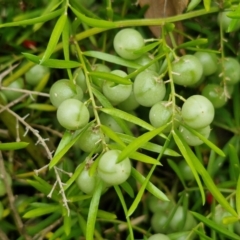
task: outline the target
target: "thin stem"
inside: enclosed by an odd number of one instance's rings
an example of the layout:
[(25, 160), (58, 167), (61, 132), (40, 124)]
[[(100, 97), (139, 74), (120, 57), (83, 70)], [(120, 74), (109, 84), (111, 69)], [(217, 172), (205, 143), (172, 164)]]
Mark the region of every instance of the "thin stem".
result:
[[(76, 47), (77, 53), (81, 62), (83, 65), (83, 69), (85, 76), (87, 87), (93, 109), (94, 114), (97, 124), (97, 126), (100, 126), (101, 124), (97, 109), (98, 109), (98, 105), (97, 107), (94, 96), (92, 90), (92, 88), (88, 73), (89, 73), (86, 66), (83, 56), (82, 52), (77, 42), (75, 40), (74, 43)], [(101, 138), (103, 146), (104, 147), (108, 146), (107, 145), (103, 134), (102, 133), (101, 129), (100, 128), (101, 134)]]
[(224, 41), (225, 41), (224, 37), (223, 24), (221, 20), (220, 22), (220, 47), (221, 57), (220, 62), (221, 60), (220, 64), (221, 62), (222, 71), (219, 76), (221, 79), (222, 77), (223, 90), (224, 90), (223, 92), (225, 93), (223, 93), (225, 97), (225, 101), (226, 100), (230, 97), (227, 86), (227, 79), (225, 75), (225, 72), (224, 61), (226, 61), (224, 51)]
[[(33, 133), (37, 138), (46, 151), (49, 159), (52, 159), (52, 154), (44, 140), (39, 134), (38, 131), (37, 131), (26, 122), (25, 122), (23, 118), (22, 118), (17, 114), (11, 110), (10, 109), (6, 109), (6, 111), (7, 111), (18, 119), (18, 121), (22, 123), (25, 127)], [(0, 107), (2, 107), (1, 104)]]
[(204, 9), (195, 11), (194, 11), (180, 15), (173, 16), (165, 18), (147, 19), (126, 20), (121, 21), (117, 21), (115, 22), (118, 28), (119, 27), (128, 27), (133, 26), (131, 27), (138, 26), (149, 26), (162, 25), (166, 23), (171, 23), (185, 20), (208, 14), (214, 13), (219, 11), (219, 8), (217, 7), (213, 7), (208, 11)]
[(33, 240), (43, 240), (48, 232), (50, 232), (55, 228), (62, 223), (62, 218), (61, 218), (57, 220), (49, 226), (42, 230), (41, 231), (41, 232), (36, 234), (33, 238)]
[(222, 123), (221, 123), (214, 121), (213, 124), (214, 125), (226, 130), (233, 133), (237, 135), (240, 133), (240, 130), (236, 129), (238, 128), (232, 128)]
[[(175, 86), (173, 80), (173, 76), (171, 59), (168, 51), (166, 51), (166, 55), (167, 63), (168, 67), (167, 67), (169, 79), (168, 82), (169, 80), (171, 91), (171, 95), (172, 111), (172, 132), (174, 129), (174, 122), (176, 113), (175, 108), (176, 110), (176, 103), (175, 94), (176, 94), (175, 90)], [(164, 33), (164, 29), (163, 27), (163, 32), (162, 37), (163, 35), (162, 41), (163, 39), (163, 46), (164, 44), (166, 48), (167, 47), (169, 46), (167, 45)]]
[[(147, 220), (147, 216), (145, 215), (141, 215), (143, 216), (140, 216), (136, 218), (135, 218), (130, 221), (132, 226), (138, 225)], [(126, 223), (124, 222), (125, 223), (121, 223), (117, 226), (117, 230), (121, 232), (129, 229), (128, 228), (128, 227)], [(105, 233), (114, 233), (116, 231), (116, 227), (112, 227), (112, 228), (105, 230)]]
[(0, 239), (3, 240), (10, 240), (7, 236), (1, 229), (0, 227)]
[(10, 67), (6, 70), (0, 74), (0, 87), (1, 85), (2, 79), (10, 73), (12, 72), (12, 70), (16, 68), (19, 64), (20, 63), (16, 64)]
[(25, 94), (20, 97), (16, 99), (8, 104), (4, 106), (0, 109), (0, 113), (15, 105), (20, 102), (28, 96), (28, 94)]
[(180, 95), (176, 93), (175, 94), (176, 98), (177, 97), (184, 102), (186, 101), (186, 99)]
[(48, 126), (44, 126), (37, 124), (31, 124), (33, 127), (44, 130), (45, 131), (52, 133), (52, 134), (57, 136), (61, 138), (63, 137), (63, 134), (51, 128), (51, 126), (47, 127)]
[(50, 95), (47, 93), (45, 93), (34, 91), (23, 89), (19, 89), (15, 88), (3, 87), (2, 85), (1, 89), (4, 90), (12, 91), (17, 92), (27, 93), (29, 95), (36, 95), (45, 97), (49, 98)]
[(63, 206), (67, 209), (67, 215), (69, 218), (70, 214), (70, 210), (68, 205), (68, 201), (65, 194), (62, 182), (61, 183), (61, 179), (57, 170), (55, 166), (54, 169), (54, 170), (58, 184), (60, 188), (60, 193), (62, 197), (63, 202)]
[(90, 97), (91, 103), (93, 107), (94, 116), (95, 116), (98, 126), (99, 125), (101, 124), (98, 114), (96, 108), (97, 110), (97, 107), (94, 97), (91, 87), (91, 85), (88, 73), (89, 73), (85, 64), (85, 61), (84, 61), (82, 52), (77, 42), (75, 40), (74, 42), (75, 46), (77, 51), (77, 53), (81, 62), (83, 65), (83, 70), (85, 75), (86, 81), (87, 86), (89, 95)]

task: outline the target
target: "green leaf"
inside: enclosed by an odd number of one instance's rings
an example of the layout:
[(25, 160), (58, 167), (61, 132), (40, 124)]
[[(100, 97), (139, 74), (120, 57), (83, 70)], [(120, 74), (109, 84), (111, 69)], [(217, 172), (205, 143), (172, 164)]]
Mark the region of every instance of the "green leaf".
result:
[(0, 149), (1, 151), (10, 150), (16, 150), (25, 148), (30, 144), (26, 142), (10, 142), (8, 143), (0, 143)]
[(113, 116), (120, 118), (127, 121), (135, 124), (139, 126), (148, 130), (154, 130), (155, 128), (151, 125), (143, 120), (133, 115), (118, 109), (114, 108), (102, 108), (101, 111), (110, 115)]
[(170, 166), (176, 173), (178, 177), (186, 190), (187, 188), (187, 187), (185, 183), (184, 179), (180, 170), (179, 169), (177, 164), (173, 161), (169, 159), (167, 159), (168, 163)]
[[(115, 214), (99, 209), (97, 211), (97, 217), (100, 218), (112, 220), (116, 219), (117, 217)], [(80, 212), (81, 210), (81, 214), (82, 213), (86, 215), (88, 215), (89, 211), (89, 208), (81, 208)]]
[(149, 44), (145, 46), (140, 49), (133, 51), (133, 53), (138, 54), (142, 54), (150, 52), (150, 51), (158, 46), (159, 46), (160, 42), (158, 41), (155, 42), (150, 44)]
[(240, 238), (238, 235), (232, 232), (231, 232), (227, 229), (223, 227), (221, 226), (223, 225), (218, 224), (202, 215), (198, 213), (194, 212), (192, 212), (193, 216), (197, 218), (198, 220), (202, 222), (208, 226), (212, 229), (213, 229), (229, 238), (232, 240), (239, 240)]
[(229, 171), (230, 176), (232, 180), (237, 181), (238, 177), (239, 177), (240, 167), (238, 153), (237, 149), (231, 144), (227, 145), (229, 146), (228, 150), (230, 166)]
[(86, 56), (95, 58), (112, 63), (122, 66), (133, 68), (137, 69), (138, 68), (142, 66), (133, 62), (123, 59), (117, 56), (115, 56), (111, 54), (95, 51), (86, 51), (82, 53)]
[(219, 155), (224, 157), (225, 155), (225, 153), (219, 148), (214, 144), (202, 135), (194, 129), (191, 128), (184, 124), (183, 127), (184, 125), (184, 129), (185, 128), (193, 134), (195, 135), (207, 145), (218, 154), (219, 154)]
[(203, 237), (205, 240), (213, 240), (213, 239), (205, 235), (206, 234), (196, 229), (194, 229), (195, 234), (196, 233), (200, 236), (202, 237), (200, 239), (202, 240)]
[[(46, 195), (47, 196), (52, 190), (52, 185), (51, 185), (47, 182), (41, 178), (37, 176), (35, 176), (33, 177), (37, 180), (35, 181), (31, 180), (27, 180), (28, 183), (35, 188), (40, 192)], [(51, 197), (54, 201), (59, 201), (59, 196), (56, 190), (54, 188), (54, 192), (53, 190)]]
[(51, 111), (49, 112), (53, 111), (55, 111), (58, 109), (52, 105), (48, 104), (41, 104), (35, 103), (37, 104), (33, 104), (27, 105), (27, 108), (33, 109), (41, 111)]
[(95, 71), (93, 72), (89, 72), (89, 75), (96, 77), (98, 77), (102, 79), (117, 83), (118, 84), (131, 85), (132, 83), (129, 79), (123, 78), (115, 74), (106, 72), (99, 72)]
[[(173, 135), (176, 142), (179, 148), (187, 162), (191, 164), (191, 165), (189, 165), (192, 171), (197, 171), (201, 176), (206, 186), (213, 196), (228, 212), (237, 217), (237, 213), (235, 211), (230, 205), (214, 183), (212, 179), (209, 174), (203, 166), (202, 164), (192, 151), (191, 149), (184, 140), (181, 136), (181, 135), (176, 129), (176, 134)], [(200, 185), (200, 192), (202, 188), (202, 185)], [(193, 168), (192, 164), (195, 164)], [(200, 193), (203, 194), (205, 193)]]
[(35, 9), (31, 9), (31, 11), (23, 11), (22, 15), (21, 13), (20, 13), (12, 18), (12, 22), (18, 22), (24, 20), (33, 18), (38, 17), (42, 14), (43, 10), (42, 8), (36, 8), (38, 9), (33, 10)]
[[(158, 153), (162, 152), (163, 148), (163, 147), (155, 143), (150, 142), (146, 142), (148, 143), (143, 144), (141, 148), (152, 152)], [(131, 136), (121, 133), (116, 133), (116, 135), (121, 139), (119, 140), (124, 142), (123, 144), (125, 145), (124, 143), (130, 143), (136, 139), (135, 137)], [(177, 157), (181, 156), (180, 154), (175, 151), (171, 149), (167, 149), (164, 151), (164, 155), (172, 156), (173, 157)], [(110, 138), (112, 139), (111, 136)]]
[(71, 177), (65, 184), (63, 187), (64, 191), (66, 191), (75, 181), (79, 175), (83, 170), (85, 166), (84, 162), (83, 164), (82, 162), (76, 169), (74, 173)]
[[(138, 206), (141, 200), (144, 193), (145, 189), (149, 190), (150, 178), (155, 168), (155, 166), (153, 166), (151, 170), (148, 174), (147, 178), (144, 178), (144, 182), (143, 182), (141, 187), (131, 206), (128, 211), (127, 216), (131, 216), (134, 212)], [(156, 193), (160, 194), (160, 199), (164, 201), (169, 201), (165, 194), (160, 191), (160, 190)], [(131, 175), (134, 177), (138, 177), (140, 176), (135, 172), (138, 172), (133, 168), (132, 167)], [(156, 187), (153, 185), (154, 186), (153, 189), (155, 190)], [(142, 177), (140, 177), (140, 180), (142, 180)], [(152, 188), (152, 185), (151, 186)]]
[(103, 132), (111, 139), (123, 147), (123, 148), (127, 146), (124, 143), (112, 129), (104, 125), (101, 125), (100, 127)]
[[(239, 112), (240, 106), (240, 100), (239, 91), (240, 89), (238, 85), (234, 87), (234, 92), (232, 97), (233, 101), (233, 115), (235, 126), (240, 126), (240, 110)], [(239, 13), (240, 11), (240, 3), (239, 5)]]
[(95, 96), (99, 101), (102, 106), (106, 108), (113, 108), (112, 104), (111, 104), (107, 98), (99, 91), (95, 88), (93, 87), (92, 89), (93, 93)]
[(50, 37), (46, 50), (41, 60), (40, 59), (40, 64), (43, 64), (44, 62), (44, 61), (48, 60), (54, 51), (57, 44), (59, 40), (60, 36), (62, 33), (64, 27), (67, 20), (67, 12), (63, 12), (65, 13), (61, 15), (57, 21), (57, 23), (55, 25)]
[(73, 135), (71, 131), (67, 130), (66, 129), (62, 137), (60, 142), (59, 143), (57, 148), (54, 154), (54, 156), (58, 154), (68, 143), (69, 145), (69, 143), (72, 139)]
[(142, 72), (151, 66), (155, 63), (159, 61), (161, 58), (165, 57), (165, 52), (164, 54), (160, 54), (154, 57), (155, 58), (146, 64), (138, 68), (128, 75), (127, 78), (131, 79), (135, 78), (138, 74)]
[(114, 214), (100, 209), (98, 209), (97, 213), (97, 217), (100, 218), (104, 219), (113, 220), (117, 218), (118, 217)]
[(76, 195), (78, 196), (74, 196), (68, 197), (68, 201), (71, 202), (78, 202), (83, 201), (92, 197), (91, 195)]
[(60, 211), (58, 214), (58, 212), (54, 212), (54, 213), (47, 217), (43, 217), (45, 218), (40, 220), (42, 221), (38, 222), (38, 224), (30, 225), (28, 227), (26, 230), (28, 234), (32, 236), (38, 233), (43, 232), (41, 231), (54, 223), (54, 222), (61, 218), (61, 215)]
[[(76, 68), (81, 66), (81, 64), (79, 62), (66, 60), (53, 59), (50, 59), (46, 60), (40, 65), (45, 66), (51, 68), (61, 69)], [(22, 53), (27, 59), (37, 64), (41, 61), (41, 58), (37, 56), (27, 53)]]
[[(161, 163), (157, 160), (147, 155), (143, 154), (139, 152), (134, 152), (130, 154), (129, 157), (130, 158), (133, 160), (135, 160), (146, 163), (156, 165), (161, 165)], [(116, 149), (121, 151), (126, 148), (121, 146), (122, 145), (114, 144), (108, 144), (108, 146), (110, 149), (114, 149), (114, 150)]]
[(228, 11), (230, 12), (226, 15), (231, 18), (235, 18), (239, 19), (240, 17), (240, 5), (238, 5), (238, 7), (233, 11)]
[(0, 28), (9, 27), (19, 26), (32, 25), (38, 23), (40, 23), (48, 21), (60, 15), (64, 11), (63, 8), (58, 10), (57, 10), (53, 12), (43, 15), (43, 16), (30, 19), (15, 22), (3, 23), (5, 24), (0, 24)]
[(238, 217), (230, 216), (226, 216), (228, 217), (224, 217), (222, 220), (222, 223), (225, 225), (227, 225), (235, 223), (240, 220), (239, 219)]
[[(63, 47), (64, 59), (68, 61), (70, 60), (69, 44), (70, 40), (69, 38), (70, 32), (70, 21), (71, 20), (67, 19), (66, 23), (63, 29), (62, 36)], [(69, 79), (72, 81), (73, 78), (72, 73), (70, 69), (67, 69)]]
[(23, 218), (34, 218), (45, 215), (51, 213), (56, 212), (60, 212), (62, 209), (63, 208), (59, 205), (53, 205), (49, 206), (46, 206), (35, 209), (29, 211), (23, 215)]
[[(47, 187), (41, 183), (37, 181), (29, 180), (27, 180), (27, 183), (34, 187), (36, 189), (40, 192), (46, 195), (47, 196), (50, 192), (52, 190), (52, 186), (51, 185), (47, 185)], [(56, 201), (58, 200), (57, 193), (54, 189), (54, 195), (53, 193), (51, 198), (55, 200)]]
[(60, 151), (60, 149), (58, 150), (57, 148), (57, 152), (51, 160), (49, 165), (49, 169), (52, 169), (61, 159), (68, 151), (76, 142), (84, 131), (89, 127), (91, 123), (88, 123), (85, 127), (81, 129), (75, 137), (74, 137), (65, 145), (64, 146)]
[(207, 169), (209, 173), (212, 178), (216, 175), (221, 168), (221, 167), (224, 163), (226, 160), (229, 153), (229, 146), (231, 145), (236, 146), (236, 143), (238, 146), (238, 139), (239, 139), (237, 135), (234, 135), (231, 139), (227, 141), (225, 145), (224, 145), (222, 149), (226, 156), (225, 157), (219, 156), (212, 158), (208, 159), (210, 160), (208, 164), (208, 168)]
[(211, 6), (211, 0), (203, 0), (205, 9), (207, 10), (205, 11), (209, 11)]
[(117, 194), (119, 198), (124, 211), (125, 216), (127, 221), (128, 230), (130, 233), (130, 239), (132, 240), (134, 239), (132, 227), (129, 217), (127, 214), (128, 210), (127, 209), (126, 203), (123, 195), (118, 185), (115, 185), (114, 187)]
[(50, 72), (49, 72), (45, 74), (37, 85), (35, 86), (33, 90), (39, 92), (44, 92), (44, 88), (45, 89), (47, 84), (48, 84), (51, 74)]
[[(183, 231), (181, 230), (180, 232), (172, 233), (168, 234), (168, 237), (172, 240), (176, 240), (181, 239), (188, 240), (195, 239), (195, 235), (193, 231)], [(213, 240), (212, 238), (211, 240)]]
[(87, 220), (87, 224), (86, 228), (87, 230), (86, 234), (86, 238), (87, 240), (91, 240), (95, 239), (92, 237), (94, 236), (95, 224), (97, 216), (98, 208), (101, 195), (102, 191), (102, 181), (99, 181), (97, 184), (96, 189), (93, 194), (93, 195), (89, 208), (88, 216)]
[(147, 155), (137, 152), (132, 152), (134, 153), (130, 153), (129, 157), (134, 160), (135, 160), (149, 164), (157, 165), (161, 165), (161, 163), (155, 159)]
[(149, 132), (145, 133), (132, 142), (122, 151), (118, 157), (118, 161), (116, 162), (120, 162), (122, 161), (132, 153), (134, 152), (144, 144), (150, 140), (154, 137), (162, 132), (167, 126), (167, 124), (164, 125), (164, 126), (157, 128)]
[(212, 173), (215, 169), (215, 165), (214, 164), (216, 157), (216, 153), (212, 150), (211, 149), (209, 156), (207, 168), (207, 170), (210, 176), (213, 177)]
[(240, 216), (240, 175), (239, 175), (237, 183), (236, 192), (236, 209), (239, 216)]
[(198, 6), (201, 1), (202, 0), (191, 0), (187, 7), (187, 11), (186, 9), (187, 12), (192, 10), (197, 6)]
[(231, 19), (230, 23), (227, 30), (228, 33), (232, 32), (238, 29), (239, 24), (240, 22), (240, 18), (239, 20), (240, 16), (238, 19)]
[(81, 229), (84, 236), (86, 239), (86, 235), (87, 229), (86, 222), (84, 217), (78, 213), (77, 218), (78, 216), (78, 221), (80, 229)]
[(31, 207), (38, 208), (43, 207), (47, 207), (50, 205), (47, 203), (38, 202), (34, 202), (30, 204)]
[(71, 6), (70, 7), (71, 9), (76, 16), (83, 22), (89, 26), (93, 27), (106, 28), (113, 28), (117, 27), (117, 24), (113, 22), (103, 20), (99, 19), (90, 18), (82, 14), (75, 9)]
[[(169, 199), (167, 197), (162, 191), (149, 181), (146, 186), (146, 189), (153, 195), (157, 198), (163, 201), (169, 201)], [(145, 182), (146, 178), (134, 168), (132, 166), (131, 172), (131, 176), (137, 181), (141, 184), (143, 184)]]
[(71, 232), (71, 223), (72, 225), (71, 220), (71, 215), (69, 216), (66, 214), (64, 217), (63, 221), (64, 227), (64, 231), (67, 237)]
[[(204, 205), (205, 203), (205, 195), (202, 184), (197, 172), (196, 168), (196, 164), (191, 157), (190, 154), (191, 149), (187, 146), (186, 148), (186, 144), (187, 145), (184, 139), (182, 139), (180, 133), (176, 132), (177, 133), (173, 132), (173, 136), (176, 143), (180, 151), (185, 159), (191, 170), (199, 187), (200, 192), (202, 197), (202, 201)], [(198, 162), (198, 159), (197, 160)]]
[[(53, 0), (49, 2), (47, 7), (46, 7), (41, 15), (42, 16), (46, 16), (44, 15), (49, 14), (49, 12), (51, 12), (57, 8), (57, 7), (62, 3), (57, 1), (59, 0)], [(35, 32), (41, 28), (43, 24), (44, 23), (38, 23), (34, 24), (34, 25), (32, 29), (33, 29), (33, 32)]]
[(59, 238), (61, 239), (62, 236), (65, 236), (63, 223), (62, 225), (57, 228), (56, 231), (53, 232), (50, 237), (49, 240), (55, 240)]
[(126, 181), (124, 182), (120, 185), (127, 194), (132, 198), (134, 198), (134, 191), (131, 185)]
[[(100, 92), (97, 89), (93, 88), (92, 89), (93, 93), (102, 105), (102, 106), (106, 108), (106, 107), (109, 108), (113, 108), (113, 107), (106, 97)], [(130, 129), (129, 128), (129, 127), (124, 120), (125, 119), (121, 119), (117, 117), (119, 116), (112, 116), (114, 119), (126, 134), (131, 135), (133, 135)]]
[(180, 49), (178, 48), (183, 48), (195, 46), (203, 45), (208, 43), (208, 39), (202, 38), (198, 38), (200, 39), (193, 40), (186, 42), (185, 42), (182, 44), (178, 45), (178, 47), (176, 48)]

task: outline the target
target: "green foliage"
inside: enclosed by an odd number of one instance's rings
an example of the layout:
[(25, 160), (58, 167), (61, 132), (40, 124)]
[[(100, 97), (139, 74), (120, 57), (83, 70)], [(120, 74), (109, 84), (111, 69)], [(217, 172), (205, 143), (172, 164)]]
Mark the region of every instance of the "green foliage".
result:
[[(161, 236), (167, 239), (239, 239), (240, 191), (239, 134), (240, 130), (240, 103), (239, 86), (240, 78), (238, 46), (239, 40), (240, 5), (238, 1), (190, 0), (184, 12), (173, 16), (166, 15), (173, 10), (166, 4), (165, 18), (144, 18), (146, 7), (140, 8), (128, 0), (79, 1), (75, 0), (54, 0), (49, 2), (43, 1), (21, 2), (21, 8), (4, 2), (0, 19), (1, 39), (0, 62), (1, 67), (0, 118), (0, 238), (6, 235), (10, 239), (95, 239), (156, 239)], [(154, 36), (148, 27), (160, 25), (162, 35)], [(179, 25), (179, 21), (183, 21), (184, 28)], [(58, 91), (51, 86), (60, 86)], [(64, 86), (59, 79), (65, 79)], [(167, 0), (175, 6), (175, 1)]]

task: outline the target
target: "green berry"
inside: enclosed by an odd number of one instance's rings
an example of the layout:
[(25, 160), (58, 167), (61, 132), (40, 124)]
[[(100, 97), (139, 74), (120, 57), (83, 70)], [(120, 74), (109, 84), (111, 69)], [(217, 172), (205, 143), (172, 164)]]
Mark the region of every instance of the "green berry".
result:
[(100, 161), (99, 159), (98, 172), (99, 176), (106, 184), (111, 185), (117, 185), (121, 184), (127, 180), (130, 175), (131, 171), (131, 163), (129, 159), (130, 158), (126, 158), (122, 161), (118, 163), (117, 161), (121, 151), (117, 150), (109, 150), (101, 156)]
[(61, 103), (57, 110), (57, 118), (61, 126), (62, 126), (67, 129), (72, 130), (76, 130), (83, 127), (88, 123), (90, 116), (89, 117), (89, 112), (87, 108), (81, 101), (74, 99), (67, 99)]
[(27, 73), (26, 71), (25, 78), (27, 83), (32, 86), (36, 86), (43, 78), (45, 75), (49, 73), (49, 68), (41, 65), (35, 65), (35, 66), (31, 68)]
[(52, 104), (56, 107), (60, 107), (58, 106), (65, 100), (73, 98), (73, 99), (82, 100), (83, 96), (83, 92), (81, 88), (77, 85), (71, 86), (71, 85), (70, 81), (66, 79), (62, 79), (55, 82), (52, 86), (50, 90), (50, 100)]
[(203, 67), (201, 63), (198, 58), (192, 55), (184, 55), (172, 64), (172, 76), (174, 83), (179, 85), (186, 86), (190, 86), (195, 84), (201, 79), (203, 72)]
[(144, 71), (137, 75), (133, 85), (133, 91), (136, 99), (139, 104), (146, 107), (150, 107), (154, 105), (156, 103), (164, 99), (166, 93), (166, 89), (165, 85), (161, 79), (159, 79), (159, 77), (157, 73)]
[(113, 42), (115, 51), (123, 58), (131, 60), (137, 59), (137, 58), (141, 57), (142, 54), (141, 53), (137, 53), (134, 51), (140, 50), (144, 45), (144, 40), (140, 33), (137, 30), (129, 28), (125, 28), (125, 29), (120, 30), (116, 35)]

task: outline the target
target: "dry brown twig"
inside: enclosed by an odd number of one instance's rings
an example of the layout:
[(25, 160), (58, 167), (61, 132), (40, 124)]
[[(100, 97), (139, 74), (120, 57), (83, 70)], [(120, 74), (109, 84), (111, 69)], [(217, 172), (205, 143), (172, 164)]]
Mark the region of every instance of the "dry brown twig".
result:
[[(48, 139), (43, 139), (40, 135), (38, 131), (36, 130), (31, 126), (22, 118), (17, 114), (8, 108), (8, 109), (5, 110), (7, 111), (11, 114), (21, 123), (25, 126), (27, 131), (31, 131), (36, 137), (38, 139), (37, 143), (39, 143), (43, 146), (46, 151), (47, 155), (50, 161), (52, 158), (52, 153), (49, 149), (46, 143), (46, 140)], [(63, 184), (59, 175), (58, 170), (55, 166), (54, 168), (53, 166), (56, 177), (58, 185), (60, 189), (59, 193), (60, 193), (62, 197), (63, 205), (67, 210), (68, 216), (70, 215), (70, 210), (68, 205), (68, 201), (65, 195), (64, 189), (63, 188)], [(35, 170), (36, 175), (37, 174), (42, 170), (47, 168), (49, 166), (47, 165), (45, 166), (39, 170)], [(51, 197), (51, 194), (49, 194), (48, 197)], [(54, 184), (53, 189), (54, 191), (55, 186)], [(3, 107), (1, 104), (0, 107)], [(52, 194), (52, 191), (51, 192)]]
[(44, 229), (39, 233), (36, 234), (33, 238), (33, 240), (43, 240), (47, 233), (49, 232), (62, 223), (62, 218), (61, 218), (57, 220), (49, 226)]
[(49, 97), (50, 95), (47, 93), (45, 93), (34, 91), (23, 89), (12, 88), (6, 87), (1, 86), (1, 89), (4, 90), (8, 90), (16, 92), (20, 92), (25, 93), (29, 95), (36, 95), (45, 97)]
[[(143, 216), (140, 216), (136, 218), (131, 220), (131, 225), (134, 226), (135, 226), (145, 221), (146, 221), (147, 217), (146, 215), (141, 215)], [(128, 227), (126, 223), (122, 223), (118, 225), (117, 228), (118, 231), (125, 231), (129, 228)], [(106, 234), (112, 233), (116, 232), (116, 227), (112, 227), (112, 228), (107, 229), (103, 232)]]
[(4, 106), (0, 109), (0, 113), (13, 106), (20, 102), (28, 96), (28, 94), (26, 94), (22, 95), (22, 96), (18, 98), (13, 101), (12, 101), (8, 104)]
[(51, 126), (44, 126), (36, 124), (31, 124), (33, 127), (44, 130), (53, 134), (54, 135), (55, 135), (61, 138), (63, 137), (63, 134), (51, 128)]
[(5, 233), (0, 229), (0, 239), (3, 240), (9, 240), (9, 239)]
[(20, 64), (18, 63), (10, 67), (6, 70), (0, 74), (0, 87), (1, 85), (2, 79), (10, 73), (13, 71), (11, 70), (13, 70)]

